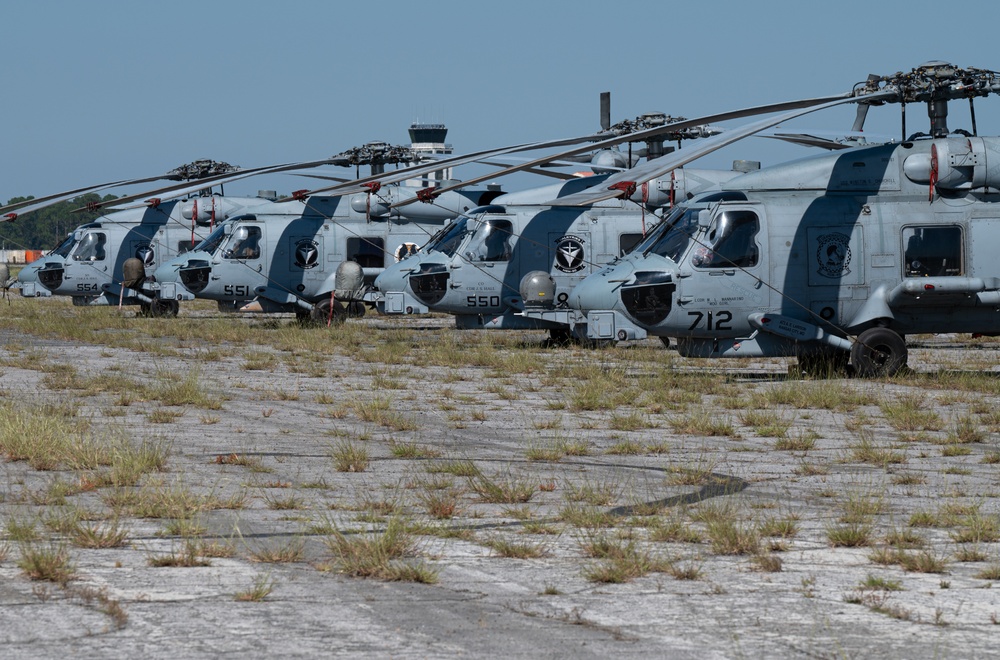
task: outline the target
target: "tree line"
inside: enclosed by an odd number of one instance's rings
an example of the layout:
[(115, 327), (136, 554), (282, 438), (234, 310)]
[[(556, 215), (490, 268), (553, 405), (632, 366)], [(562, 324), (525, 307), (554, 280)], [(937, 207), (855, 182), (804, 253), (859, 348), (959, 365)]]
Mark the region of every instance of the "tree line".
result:
[[(70, 232), (80, 225), (97, 220), (103, 216), (108, 210), (72, 212), (91, 203), (112, 201), (118, 198), (114, 195), (106, 195), (102, 197), (96, 193), (90, 193), (70, 200), (55, 204), (40, 210), (18, 215), (15, 221), (0, 223), (0, 242), (5, 249), (17, 249), (50, 250), (58, 246)], [(30, 196), (12, 198), (6, 203), (11, 204), (34, 199)]]

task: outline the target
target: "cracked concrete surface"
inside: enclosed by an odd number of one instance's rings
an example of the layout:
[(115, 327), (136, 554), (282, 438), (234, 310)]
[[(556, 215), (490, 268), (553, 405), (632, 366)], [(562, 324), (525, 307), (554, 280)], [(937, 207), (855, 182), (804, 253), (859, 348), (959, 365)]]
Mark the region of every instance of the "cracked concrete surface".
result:
[[(32, 333), (10, 320), (30, 313), (25, 306), (54, 304), (58, 314), (93, 314), (50, 301), (13, 301), (3, 333), (3, 403), (29, 409), (42, 402), (71, 403), (97, 436), (106, 431), (170, 443), (167, 470), (143, 481), (241, 502), (240, 508), (213, 508), (195, 515), (197, 541), (228, 544), (232, 557), (211, 557), (209, 566), (153, 568), (149, 559), (175, 552), (187, 542), (159, 518), (124, 518), (129, 544), (113, 549), (71, 548), (75, 576), (68, 586), (29, 580), (18, 566), (20, 544), (9, 539), (0, 566), (0, 649), (5, 657), (288, 655), (587, 657), (652, 654), (676, 657), (829, 656), (981, 657), (994, 654), (1000, 599), (993, 580), (977, 576), (1000, 559), (995, 535), (972, 544), (955, 541), (967, 519), (930, 527), (909, 526), (912, 515), (964, 507), (996, 526), (998, 482), (994, 456), (1000, 435), (987, 417), (1000, 395), (962, 385), (789, 379), (786, 360), (732, 363), (681, 360), (649, 365), (644, 359), (658, 346), (592, 352), (571, 348), (540, 349), (540, 333), (523, 333), (524, 345), (501, 342), (490, 350), (512, 354), (511, 362), (479, 365), (479, 357), (446, 365), (421, 363), (422, 348), (453, 334), (446, 319), (362, 319), (364, 347), (316, 354), (268, 341), (268, 334), (332, 332), (295, 328), (289, 319), (226, 318), (224, 322), (260, 326), (251, 343), (210, 342), (170, 328), (171, 321), (124, 318), (85, 341)], [(382, 530), (391, 515), (413, 524), (421, 563), (437, 573), (436, 585), (351, 578), (332, 564), (324, 530), (332, 525), (352, 536)], [(197, 372), (200, 384), (223, 402), (218, 411), (185, 404), (167, 424), (150, 421), (160, 402), (139, 399), (123, 407), (114, 394), (54, 388), (39, 364), (71, 365), (81, 377), (110, 372), (151, 381)], [(570, 405), (583, 377), (566, 368), (596, 362), (609, 373), (608, 391), (655, 369), (714, 375), (725, 387), (698, 393), (676, 409), (643, 403), (593, 411)], [(78, 480), (78, 471), (35, 471), (23, 461), (3, 461), (0, 525), (34, 519), (45, 538), (65, 538), (42, 523), (47, 515), (74, 507), (107, 512), (106, 489), (71, 494), (65, 504), (37, 503), (56, 483)], [(868, 400), (846, 409), (768, 404), (791, 424), (787, 437), (813, 439), (812, 448), (789, 452), (741, 420), (753, 394), (784, 387), (849, 390)], [(748, 527), (776, 517), (794, 520), (796, 532), (788, 538), (762, 538), (765, 555), (780, 558), (780, 571), (762, 571), (751, 554), (725, 554), (714, 549), (699, 510), (728, 507)], [(632, 544), (698, 573), (693, 581), (654, 571), (619, 584), (590, 580), (587, 570), (600, 563), (583, 550), (596, 537)], [(941, 369), (995, 373), (1000, 361), (995, 345), (946, 338), (916, 342), (910, 362), (919, 376)], [(871, 560), (893, 530), (909, 530), (920, 537), (921, 551), (945, 561), (942, 574), (909, 570)], [(453, 461), (469, 461), (495, 481), (529, 484), (533, 493), (526, 504), (485, 503), (465, 479), (439, 471)], [(853, 497), (877, 503), (868, 547), (832, 547), (827, 532), (841, 523)], [(893, 427), (879, 402), (919, 396), (940, 416), (940, 428), (920, 435)], [(420, 498), (435, 478), (460, 491), (458, 514), (441, 522), (428, 515)], [(979, 419), (985, 434), (964, 453), (945, 456), (946, 436), (960, 419)], [(675, 430), (674, 420), (693, 411), (730, 422), (731, 434)], [(337, 472), (332, 457), (339, 442), (366, 448), (370, 461), (363, 472)], [(866, 463), (855, 449), (865, 432), (878, 448), (899, 452), (903, 462)], [(649, 540), (653, 527), (677, 520), (697, 535), (697, 542)], [(76, 592), (101, 589), (128, 614), (123, 626)], [(541, 548), (536, 559), (508, 558), (489, 545), (494, 539)], [(590, 527), (568, 521), (568, 506), (592, 507), (613, 520)], [(299, 543), (302, 551), (294, 562), (266, 563), (255, 554)], [(260, 603), (234, 600), (263, 575), (274, 588)], [(540, 458), (531, 451), (576, 442), (587, 446), (586, 454)], [(358, 403), (382, 398), (396, 418), (365, 415)], [(385, 342), (397, 342), (396, 363), (372, 359)], [(861, 589), (870, 575), (899, 585), (899, 590)], [(217, 460), (231, 454), (259, 462), (259, 470)], [(127, 346), (101, 339), (117, 333), (146, 337)], [(273, 355), (264, 368), (248, 368), (249, 357)], [(587, 505), (585, 491), (607, 491), (599, 504)], [(979, 561), (960, 561), (956, 553), (975, 547)], [(473, 332), (468, 340), (477, 352), (490, 341)], [(634, 412), (643, 423), (613, 418)], [(139, 350), (154, 343), (170, 350)]]

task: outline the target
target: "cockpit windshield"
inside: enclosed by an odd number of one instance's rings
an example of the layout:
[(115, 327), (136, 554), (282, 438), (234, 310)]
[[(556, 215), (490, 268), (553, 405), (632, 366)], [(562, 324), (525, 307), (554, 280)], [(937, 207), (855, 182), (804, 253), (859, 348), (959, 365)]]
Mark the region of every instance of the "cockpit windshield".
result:
[(698, 228), (698, 215), (701, 208), (678, 206), (671, 213), (645, 240), (636, 247), (634, 251), (646, 255), (652, 253), (678, 262)]
[(74, 244), (74, 239), (73, 235), (70, 235), (57, 247), (50, 252), (51, 255), (65, 257), (69, 257), (70, 251)]
[(469, 232), (467, 227), (468, 219), (465, 217), (460, 217), (446, 227), (428, 242), (423, 251), (430, 252), (435, 251), (443, 253), (449, 256), (454, 256), (456, 250), (464, 238)]
[(199, 251), (214, 254), (222, 243), (225, 237), (225, 225), (220, 225), (206, 238), (192, 248), (192, 251)]
[(502, 218), (491, 217), (481, 220), (463, 250), (463, 256), (471, 261), (483, 261), (490, 262), (507, 261), (511, 258), (512, 252), (511, 242), (512, 242), (513, 229), (511, 221)]

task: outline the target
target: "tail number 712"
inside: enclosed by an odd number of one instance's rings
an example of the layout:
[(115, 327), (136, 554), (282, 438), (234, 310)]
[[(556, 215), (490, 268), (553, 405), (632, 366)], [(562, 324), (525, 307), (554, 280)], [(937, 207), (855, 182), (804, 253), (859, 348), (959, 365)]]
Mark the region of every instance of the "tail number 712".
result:
[(732, 312), (721, 310), (713, 313), (712, 311), (704, 312), (696, 311), (688, 312), (688, 316), (695, 317), (688, 330), (695, 330), (705, 321), (705, 328), (710, 331), (732, 330), (729, 324), (732, 320)]

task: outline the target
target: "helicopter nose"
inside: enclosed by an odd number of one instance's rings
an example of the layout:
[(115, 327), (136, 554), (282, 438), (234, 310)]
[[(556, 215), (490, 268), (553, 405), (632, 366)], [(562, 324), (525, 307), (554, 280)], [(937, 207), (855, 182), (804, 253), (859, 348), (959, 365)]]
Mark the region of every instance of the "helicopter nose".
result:
[(406, 290), (407, 281), (407, 277), (416, 264), (400, 262), (384, 270), (381, 274), (377, 276), (374, 282), (374, 286), (378, 291), (385, 292), (400, 292)]
[(622, 281), (629, 278), (633, 269), (630, 264), (622, 263), (614, 267), (601, 270), (588, 276), (575, 287), (570, 293), (568, 303), (571, 307), (585, 312), (591, 310), (606, 310), (613, 309), (618, 299), (617, 290)]
[(48, 290), (54, 291), (62, 285), (65, 273), (64, 264), (57, 262), (47, 262), (44, 266), (37, 271), (37, 278), (39, 283)]
[(447, 292), (450, 278), (449, 270), (447, 264), (434, 262), (430, 263), (419, 263), (418, 268), (409, 274), (408, 281), (409, 288), (413, 294), (420, 302), (432, 307), (441, 301)]

